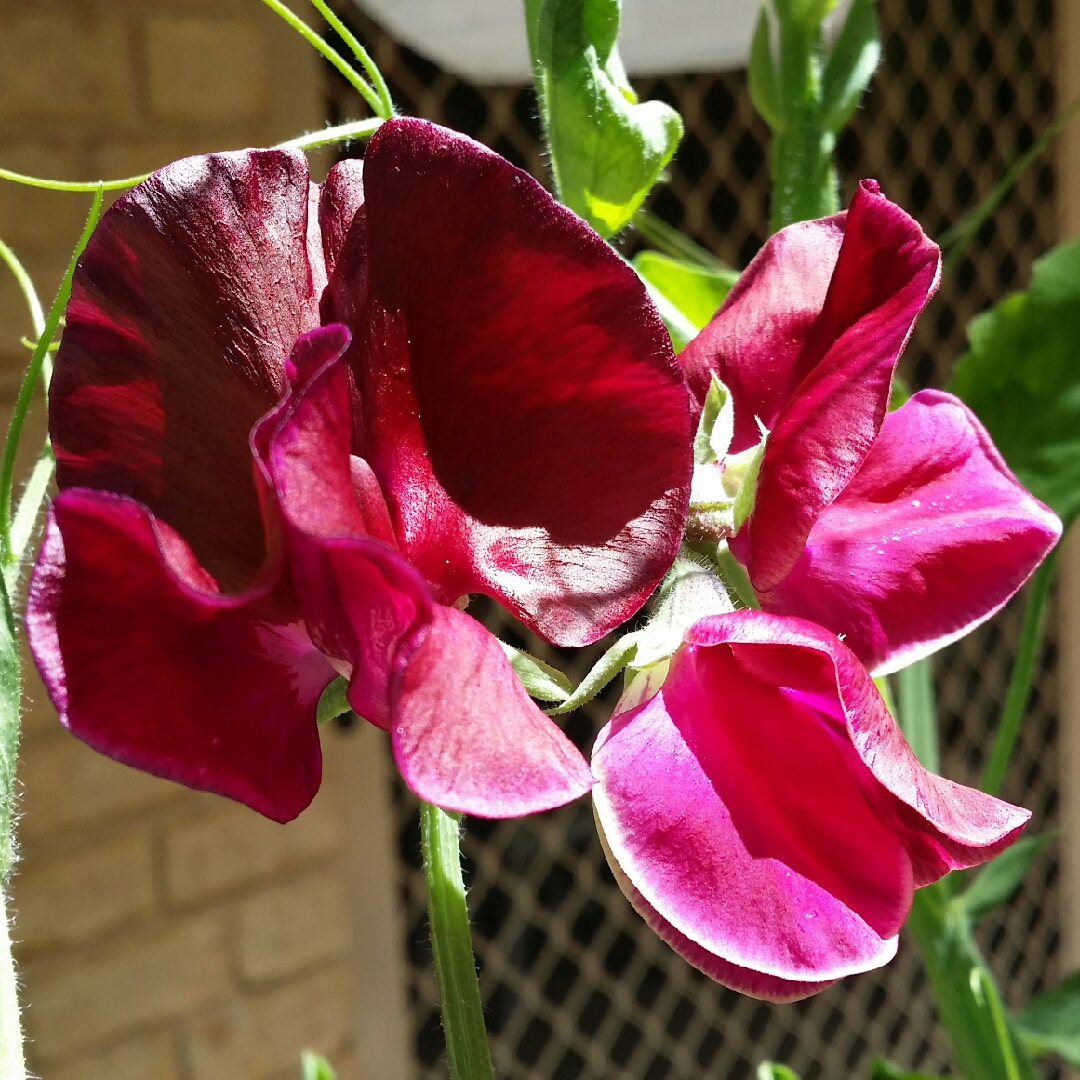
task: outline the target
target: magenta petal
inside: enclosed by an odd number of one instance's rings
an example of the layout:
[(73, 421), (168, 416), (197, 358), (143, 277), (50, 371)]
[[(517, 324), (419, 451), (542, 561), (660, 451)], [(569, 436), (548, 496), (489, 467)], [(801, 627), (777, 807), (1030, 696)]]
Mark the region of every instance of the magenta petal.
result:
[(935, 391), (923, 391), (887, 417), (876, 442), (858, 474), (814, 525), (803, 553), (792, 572), (760, 600), (765, 609), (809, 618), (840, 635), (864, 664), (881, 672), (897, 669), (963, 635), (995, 612), (1017, 591), (1058, 540), (1062, 529), (1058, 518), (1017, 483), (976, 418), (956, 397)]
[(711, 952), (677, 930), (658, 913), (644, 898), (613, 857), (599, 821), (597, 827), (610, 866), (620, 888), (651, 929), (685, 959), (717, 982), (749, 996), (778, 1003), (785, 1003), (802, 999), (831, 985), (832, 980), (821, 982), (790, 981), (734, 964)]
[(325, 281), (322, 247), (308, 214), (311, 194), (306, 160), (301, 152), (249, 151), (186, 159), (171, 164), (121, 198), (105, 213), (76, 270), (65, 330), (50, 391), (50, 424), (60, 487), (93, 487), (133, 497), (182, 534), (199, 560), (226, 590), (245, 586), (263, 560), (263, 527), (250, 465), (248, 437), (253, 424), (282, 395), (284, 358), (298, 335), (318, 322), (317, 299)]
[[(699, 644), (731, 643), (738, 652), (741, 666), (753, 668), (758, 677), (784, 687), (815, 705), (824, 715), (831, 712), (846, 729), (848, 740), (862, 763), (887, 795), (896, 826), (912, 858), (915, 886), (925, 885), (950, 869), (967, 868), (988, 860), (1012, 843), (1030, 817), (1029, 811), (926, 771), (918, 761), (885, 706), (868, 672), (851, 650), (817, 623), (759, 612), (745, 611), (703, 620), (693, 627), (686, 638)], [(815, 673), (825, 659), (834, 670), (827, 689)]]
[(279, 821), (290, 820), (309, 804), (320, 783), (321, 758), (315, 713), (320, 693), (335, 674), (299, 625), (267, 620), (263, 595), (222, 596), (181, 538), (136, 502), (112, 494), (76, 489), (62, 492), (53, 503), (29, 593), (26, 624), (34, 657), (63, 724), (88, 744), (122, 762), (193, 787), (230, 796)]
[(366, 463), (351, 457), (352, 417), (348, 373), (343, 364), (331, 364), (348, 345), (348, 331), (336, 325), (313, 331), (299, 341), (289, 363), (301, 371), (317, 371), (287, 405), (271, 439), (269, 451), (270, 474), (282, 519), (291, 575), (307, 625), (315, 643), (351, 675), (348, 701), (359, 714), (386, 730), (390, 724), (390, 681), (397, 651), (404, 641), (420, 631), (431, 616), (431, 603), (425, 582), (379, 535), (389, 518), (377, 488), (369, 483)]
[(407, 785), (422, 798), (449, 809), (491, 818), (514, 817), (549, 809), (574, 800), (591, 788), (594, 780), (582, 755), (559, 728), (530, 700), (495, 638), (469, 615), (452, 608), (436, 606), (427, 632), (405, 661), (394, 688), (392, 741), (395, 758)]
[(320, 188), (318, 214), (327, 277), (332, 276), (357, 213), (362, 210), (364, 201), (363, 178), (363, 161), (355, 159), (346, 159), (335, 164)]
[(703, 619), (690, 628), (659, 692), (615, 717), (601, 733), (593, 753), (594, 806), (613, 859), (629, 886), (631, 899), (671, 945), (722, 982), (761, 996), (788, 998), (819, 989), (821, 983), (886, 963), (896, 949), (895, 936), (911, 902), (913, 886), (926, 884), (950, 868), (973, 865), (993, 856), (1016, 837), (1029, 813), (929, 773), (918, 764), (864, 669), (846, 646), (813, 623), (750, 610)]
[(577, 217), (554, 201), (534, 180), (476, 142), (418, 120), (396, 119), (385, 123), (369, 144), (364, 176), (370, 271), (364, 327), (334, 303), (325, 313), (351, 322), (357, 342), (352, 355), (364, 405), (364, 434), (355, 444), (382, 482), (404, 552), (446, 603), (467, 591), (489, 592), (549, 639), (572, 645), (592, 641), (636, 611), (670, 563), (681, 538), (689, 492), (692, 432), (686, 391), (662, 323), (632, 270)]
[(894, 367), (910, 335), (915, 320), (936, 288), (940, 270), (939, 251), (910, 217), (878, 193), (876, 185), (868, 181), (861, 185), (846, 217), (843, 242), (821, 314), (810, 330), (792, 375), (800, 380), (770, 434), (758, 479), (754, 509), (748, 522), (749, 574), (756, 590), (768, 592), (789, 572), (798, 559), (814, 522), (851, 480), (864, 460), (884, 420)]
[(844, 235), (845, 213), (826, 219), (797, 223), (772, 235), (740, 276), (714, 318), (678, 356), (699, 407), (704, 403), (714, 372), (731, 392), (735, 406), (735, 427), (731, 450), (734, 454), (757, 444), (760, 438), (757, 418), (771, 430), (791, 392), (793, 373), (806, 344), (806, 338), (822, 310)]
[[(662, 691), (639, 708), (615, 717), (601, 733), (593, 753), (594, 807), (614, 859), (649, 907), (696, 949), (723, 962), (788, 983), (806, 983), (805, 994), (846, 975), (880, 966), (895, 954), (898, 922), (910, 898), (910, 869), (902, 848), (875, 823), (871, 806), (862, 800), (852, 777), (844, 780), (843, 807), (858, 814), (827, 884), (843, 886), (843, 871), (850, 868), (873, 893), (878, 892), (865, 869), (841, 861), (860, 849), (875, 869), (888, 867), (895, 896), (885, 938), (827, 888), (783, 861), (784, 848), (794, 854), (803, 843), (823, 845), (806, 869), (819, 869), (825, 841), (838, 835), (829, 799), (822, 800), (809, 767), (782, 776), (778, 765), (757, 776), (746, 752), (757, 735), (765, 751), (812, 746), (814, 766), (827, 766), (823, 782), (843, 775), (842, 759), (823, 726), (814, 734), (811, 719), (793, 706), (772, 717), (743, 710), (762, 703), (745, 678), (724, 686), (719, 695), (711, 684), (721, 674), (702, 650), (689, 647), (677, 653)], [(768, 806), (769, 788), (779, 783), (781, 797), (759, 829), (750, 819), (754, 811)], [(799, 821), (794, 815), (803, 799), (805, 837), (792, 834)], [(790, 744), (784, 727), (792, 719), (796, 726)], [(736, 800), (749, 794), (753, 804), (741, 808)], [(813, 831), (822, 819), (828, 828), (823, 836)], [(885, 851), (875, 851), (873, 841), (885, 839)], [(772, 825), (782, 830), (775, 837), (762, 830)], [(704, 968), (701, 955), (687, 957)]]

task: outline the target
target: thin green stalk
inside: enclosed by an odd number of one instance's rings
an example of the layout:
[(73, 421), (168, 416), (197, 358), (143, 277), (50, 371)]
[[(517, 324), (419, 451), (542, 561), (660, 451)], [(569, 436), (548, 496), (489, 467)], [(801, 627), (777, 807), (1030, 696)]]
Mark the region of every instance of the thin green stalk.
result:
[(283, 149), (311, 149), (337, 142), (363, 138), (372, 135), (384, 121), (377, 117), (348, 123), (299, 136), (291, 140), (278, 144), (276, 148)]
[(11, 545), (12, 559), (3, 566), (3, 579), (9, 597), (15, 595), (24, 559), (32, 541), (34, 529), (48, 490), (55, 468), (55, 459), (50, 442), (47, 438), (45, 444), (20, 498), (14, 517), (11, 532)]
[(376, 109), (377, 115), (385, 119), (391, 118), (394, 113), (393, 103), (388, 86), (381, 72), (368, 52), (352, 32), (324, 0), (311, 0), (312, 4), (323, 16), (331, 27), (341, 38), (364, 68), (382, 103), (382, 110)]
[[(120, 190), (131, 188), (146, 180), (153, 174), (149, 173), (117, 180), (101, 181), (57, 181), (45, 178), (34, 177), (0, 168), (0, 178), (42, 189), (64, 192), (86, 193)], [(275, 149), (310, 149), (336, 142), (362, 138), (371, 135), (382, 124), (382, 117), (350, 122), (310, 133), (276, 144)]]
[(433, 956), (439, 990), (451, 1080), (493, 1080), (493, 1070), (487, 1040), (471, 938), (465, 892), (461, 871), (459, 845), (459, 823), (454, 816), (431, 804), (421, 803), (421, 832)]
[(991, 794), (998, 794), (1018, 736), (1021, 722), (1029, 696), (1038, 649), (1041, 641), (1046, 607), (1060, 546), (1044, 560), (1031, 580), (1018, 647), (1001, 716), (990, 756), (982, 780), (982, 790)]
[(351, 64), (336, 51), (317, 33), (279, 0), (262, 0), (263, 3), (273, 11), (298, 33), (338, 70), (343, 76), (361, 95), (376, 114), (381, 115), (381, 102), (378, 94), (354, 69)]
[(897, 718), (904, 735), (921, 764), (930, 771), (937, 773), (940, 768), (936, 708), (931, 658), (927, 657), (919, 660), (898, 672), (896, 676), (899, 713)]
[(29, 275), (10, 247), (0, 239), (0, 256), (12, 272), (22, 292), (30, 313), (33, 330), (35, 337), (40, 339), (44, 331), (44, 313), (32, 281)]
[(0, 179), (8, 180), (28, 186), (49, 190), (65, 192), (79, 192), (88, 193), (95, 192), (100, 188), (104, 191), (124, 190), (135, 186), (153, 174), (148, 173), (122, 179), (105, 181), (60, 181), (36, 177), (0, 168)]
[(652, 212), (643, 208), (635, 213), (631, 223), (635, 230), (662, 253), (711, 271), (724, 271), (733, 269)]
[(1006, 1080), (1021, 1080), (1015, 1053), (1012, 1044), (1003, 1007), (1000, 998), (989, 974), (984, 968), (977, 967), (972, 969), (970, 978), (972, 991), (976, 999), (986, 1003), (990, 1010), (994, 1028), (1005, 1067)]
[(76, 263), (86, 246), (99, 218), (105, 189), (100, 184), (96, 190), (87, 220), (53, 303), (45, 320), (43, 330), (25, 373), (7, 433), (0, 468), (0, 559), (6, 565), (16, 560), (11, 541), (11, 508), (15, 458), (26, 416), (52, 340), (64, 311), (70, 294)]
[(945, 232), (938, 240), (939, 245), (945, 253), (944, 263), (946, 268), (953, 266), (963, 253), (985, 220), (990, 217), (1007, 196), (1019, 178), (1048, 147), (1080, 107), (1080, 97), (1077, 97), (1042, 133), (1029, 150), (1011, 164), (985, 198)]
[(22, 1039), (15, 967), (12, 955), (6, 908), (2, 890), (0, 890), (0, 1076), (5, 1080), (24, 1080), (26, 1073)]

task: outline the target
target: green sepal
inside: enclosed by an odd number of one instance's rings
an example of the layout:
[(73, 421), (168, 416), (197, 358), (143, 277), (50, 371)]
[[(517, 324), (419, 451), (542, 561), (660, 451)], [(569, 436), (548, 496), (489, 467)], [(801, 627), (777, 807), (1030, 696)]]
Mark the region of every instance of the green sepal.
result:
[[(737, 532), (753, 511), (756, 492), (756, 485), (767, 442), (767, 433), (763, 429), (761, 439), (757, 446), (743, 453), (747, 455), (745, 467), (735, 498), (734, 509), (734, 527)], [(728, 471), (733, 471), (730, 457)]]
[(328, 1062), (320, 1056), (311, 1052), (303, 1052), (300, 1080), (336, 1080), (334, 1071)]
[(552, 666), (526, 652), (519, 650), (504, 642), (500, 641), (501, 646), (514, 671), (532, 698), (547, 702), (564, 703), (573, 692), (573, 687), (569, 679), (561, 672)]
[(675, 561), (661, 585), (648, 622), (644, 628), (628, 635), (637, 645), (632, 662), (635, 669), (643, 669), (659, 663), (673, 655), (683, 642), (685, 631), (700, 619), (710, 615), (732, 612), (735, 607), (722, 581), (711, 569), (685, 551)]
[(822, 126), (836, 135), (852, 116), (875, 71), (880, 59), (881, 49), (872, 0), (853, 0), (842, 27), (832, 47), (822, 77)]
[(638, 646), (633, 635), (626, 635), (609, 648), (589, 672), (570, 696), (558, 706), (545, 710), (550, 715), (560, 715), (574, 711), (591, 700), (632, 662)]
[(950, 387), (979, 417), (1017, 478), (1061, 517), (1066, 528), (1080, 512), (1080, 365), (1077, 361), (1077, 343), (1080, 339), (1080, 239), (1058, 246), (1034, 264), (1029, 289), (1011, 295), (968, 323), (969, 350), (957, 363)]
[(615, 47), (620, 15), (620, 0), (543, 0), (537, 17), (534, 7), (525, 11), (535, 19), (536, 77), (555, 183), (560, 199), (607, 238), (626, 226), (673, 155), (684, 130), (680, 116), (660, 101), (638, 103)]
[(1080, 1068), (1080, 971), (1075, 971), (1057, 986), (1034, 997), (1015, 1019), (1026, 1048), (1033, 1054), (1057, 1053), (1075, 1068)]
[(342, 676), (338, 676), (327, 685), (320, 697), (317, 707), (316, 715), (317, 723), (321, 725), (349, 711), (351, 707), (347, 699), (348, 681)]
[(646, 250), (639, 253), (633, 260), (633, 266), (641, 278), (664, 296), (686, 319), (698, 331), (710, 321), (738, 278), (738, 272), (733, 270), (711, 270), (695, 264)]
[(978, 874), (968, 889), (957, 898), (964, 906), (973, 924), (994, 908), (1008, 900), (1019, 887), (1036, 855), (1057, 837), (1056, 831), (1043, 834), (1023, 837), (985, 865)]
[(705, 400), (694, 444), (694, 459), (696, 464), (708, 464), (724, 461), (734, 432), (733, 402), (730, 393), (716, 375), (712, 372), (710, 386)]
[(762, 4), (751, 44), (748, 68), (748, 82), (751, 99), (755, 107), (773, 131), (782, 131), (785, 126), (784, 108), (779, 86), (779, 80), (771, 45), (771, 21), (768, 14), (767, 4)]

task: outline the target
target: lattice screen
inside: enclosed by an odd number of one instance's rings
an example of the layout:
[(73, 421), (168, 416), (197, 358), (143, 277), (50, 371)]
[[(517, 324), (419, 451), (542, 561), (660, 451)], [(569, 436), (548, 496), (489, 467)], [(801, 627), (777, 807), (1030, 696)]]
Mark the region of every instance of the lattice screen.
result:
[[(882, 972), (853, 978), (797, 1006), (769, 1006), (727, 991), (699, 975), (652, 935), (622, 897), (604, 863), (586, 800), (574, 806), (518, 822), (467, 821), (465, 849), (489, 1027), (498, 1074), (508, 1080), (673, 1080), (750, 1078), (763, 1057), (789, 1062), (805, 1080), (865, 1077), (874, 1054), (932, 1073), (945, 1069), (948, 1058), (916, 954), (905, 942), (896, 961)], [(1053, 7), (1050, 0), (878, 0), (885, 58), (865, 105), (838, 143), (845, 197), (861, 176), (877, 176), (886, 192), (937, 236), (977, 200), (1053, 115)], [(767, 130), (753, 111), (742, 73), (640, 79), (641, 96), (664, 98), (682, 113), (688, 129), (667, 184), (653, 195), (652, 208), (727, 261), (743, 267), (764, 241), (768, 220)], [(1027, 282), (1031, 261), (1055, 241), (1052, 167), (1045, 161), (1029, 171), (941, 286), (906, 352), (903, 370), (916, 387), (942, 384), (964, 345), (964, 325), (992, 299)], [(350, 8), (348, 17), (386, 72), (400, 108), (464, 130), (547, 181), (531, 88), (474, 88), (401, 47)], [(936, 674), (942, 707), (944, 772), (954, 779), (977, 783), (1004, 692), (1021, 613), (1014, 604), (1000, 619), (939, 657)], [(1009, 1000), (1019, 1002), (1058, 977), (1057, 861), (1048, 853), (1038, 860), (1019, 896), (980, 932)], [(407, 950), (418, 1079), (446, 1076), (428, 938), (415, 803), (400, 786), (396, 791), (402, 894), (409, 925)], [(1052, 826), (1057, 814), (1055, 648), (1052, 639), (1044, 649), (1036, 689), (1004, 795), (1034, 810), (1033, 830)], [(569, 718), (566, 730), (587, 753), (611, 703), (610, 695)], [(351, 91), (332, 71), (328, 76), (328, 113), (334, 122), (364, 115)], [(518, 642), (507, 618), (487, 603), (488, 624), (539, 655), (552, 655), (534, 638)], [(585, 669), (595, 652), (578, 660), (578, 675)]]

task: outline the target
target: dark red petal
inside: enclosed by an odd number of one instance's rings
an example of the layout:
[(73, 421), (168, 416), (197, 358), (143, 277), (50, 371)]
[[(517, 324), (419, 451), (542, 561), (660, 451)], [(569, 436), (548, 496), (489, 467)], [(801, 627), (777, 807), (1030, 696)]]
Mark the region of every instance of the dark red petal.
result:
[(44, 682), (65, 726), (91, 746), (120, 761), (192, 787), (227, 795), (280, 822), (292, 819), (309, 804), (320, 784), (321, 758), (315, 712), (320, 693), (335, 674), (307, 637), (301, 623), (285, 624), (265, 618), (263, 591), (223, 597), (180, 536), (134, 501), (107, 493), (75, 489), (60, 493), (50, 510), (46, 534), (31, 581), (26, 619), (28, 638)]
[(406, 657), (394, 690), (392, 741), (396, 761), (406, 782), (421, 798), (449, 809), (491, 818), (516, 817), (566, 804), (589, 790), (594, 782), (585, 759), (558, 727), (530, 699), (494, 637), (469, 615), (452, 608), (435, 606), (431, 624), (415, 650)]
[(290, 571), (306, 624), (316, 644), (350, 674), (349, 702), (359, 714), (386, 730), (390, 724), (390, 680), (400, 644), (422, 630), (431, 616), (431, 601), (423, 580), (392, 547), (378, 537), (388, 526), (388, 515), (377, 485), (370, 484), (366, 463), (351, 457), (352, 415), (347, 368), (333, 362), (346, 348), (350, 337), (344, 326), (334, 325), (314, 330), (299, 341), (289, 364), (314, 373), (288, 401), (269, 443), (268, 466), (283, 524)]
[[(732, 644), (743, 667), (752, 667), (757, 677), (786, 688), (825, 714), (834, 708), (859, 759), (888, 796), (897, 829), (911, 855), (916, 886), (927, 884), (948, 870), (969, 867), (987, 861), (1014, 841), (1030, 816), (1030, 812), (926, 771), (918, 762), (879, 695), (868, 672), (848, 648), (824, 628), (805, 620), (751, 611), (703, 619), (688, 632), (687, 640), (701, 645)], [(835, 680), (826, 693), (813, 671), (822, 658), (833, 668)]]
[(730, 451), (736, 453), (755, 445), (761, 439), (757, 419), (771, 430), (793, 389), (793, 373), (806, 346), (807, 337), (821, 313), (843, 239), (846, 212), (823, 220), (797, 223), (774, 234), (746, 268), (709, 324), (678, 355), (699, 409), (703, 405), (711, 383), (711, 375), (715, 373), (733, 395), (735, 427)]
[(418, 120), (395, 119), (383, 125), (370, 143), (364, 173), (370, 273), (363, 327), (354, 322), (353, 363), (363, 399), (364, 435), (357, 443), (386, 490), (402, 549), (446, 603), (469, 590), (489, 592), (549, 639), (572, 645), (592, 641), (637, 610), (676, 554), (689, 494), (691, 425), (686, 391), (661, 322), (632, 270), (577, 217), (553, 201), (534, 180), (476, 142)]
[(318, 322), (317, 301), (325, 280), (321, 240), (309, 204), (318, 191), (309, 184), (306, 158), (299, 152), (249, 151), (185, 159), (168, 166), (115, 203), (103, 218), (78, 266), (50, 394), (50, 426), (61, 488), (84, 485), (134, 497), (183, 535), (198, 559), (226, 590), (245, 586), (263, 560), (263, 530), (247, 439), (254, 422), (278, 400), (284, 387), (283, 362), (298, 335)]
[(767, 592), (792, 569), (817, 518), (851, 480), (866, 457), (884, 419), (895, 365), (918, 315), (936, 288), (940, 269), (939, 249), (927, 239), (916, 222), (878, 193), (876, 184), (866, 180), (859, 189), (846, 218), (844, 239), (822, 310), (791, 373), (798, 382), (769, 437), (759, 475), (753, 512), (748, 522), (749, 573), (756, 590)]
[(975, 416), (956, 397), (936, 391), (922, 391), (888, 417), (859, 473), (813, 526), (805, 550), (791, 573), (759, 600), (766, 610), (808, 618), (843, 636), (844, 643), (872, 670), (896, 670), (960, 637), (1001, 608), (1020, 587), (1059, 539), (1062, 526), (1054, 514), (1025, 491), (1008, 469)]
[(327, 276), (331, 277), (357, 212), (362, 210), (364, 201), (363, 180), (363, 161), (356, 159), (346, 159), (333, 166), (320, 188), (319, 214), (323, 252)]

